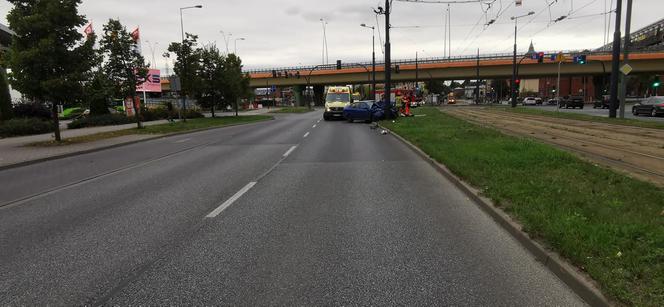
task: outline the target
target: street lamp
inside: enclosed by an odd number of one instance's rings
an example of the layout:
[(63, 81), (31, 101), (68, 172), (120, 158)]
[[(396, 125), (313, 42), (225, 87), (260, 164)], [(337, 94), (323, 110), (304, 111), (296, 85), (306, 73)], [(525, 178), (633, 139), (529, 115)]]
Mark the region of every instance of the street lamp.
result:
[(159, 44), (158, 42), (152, 43), (151, 41), (147, 40), (146, 41), (151, 51), (152, 60), (152, 64), (153, 68), (157, 68), (156, 64), (155, 55), (155, 49)]
[(234, 41), (234, 54), (237, 54), (237, 42), (238, 40), (243, 41), (247, 40), (244, 38), (236, 38)]
[(220, 30), (220, 32), (222, 35), (223, 36), (226, 49), (226, 54), (230, 54), (229, 53), (228, 45), (231, 38), (233, 34), (232, 33), (228, 33), (228, 35), (222, 30)]
[(372, 99), (375, 99), (376, 85), (376, 70), (375, 49), (375, 27), (373, 26), (367, 26), (366, 24), (362, 24), (359, 26), (366, 28), (370, 28), (372, 31)]
[(324, 18), (320, 18), (323, 30), (323, 56), (322, 58), (323, 64), (329, 64), (329, 55), (327, 42), (326, 33), (326, 28), (327, 22)]
[[(187, 71), (187, 60), (182, 58), (183, 68), (183, 76), (181, 76), (180, 81), (182, 105), (182, 111), (180, 115), (182, 121), (186, 122), (186, 94), (184, 90), (185, 86), (185, 82)], [(202, 5), (197, 5), (193, 6), (185, 7), (180, 8), (181, 30), (181, 36), (182, 40), (181, 45), (181, 54), (184, 55), (184, 45), (185, 37), (183, 21), (183, 11), (189, 9), (202, 8)]]
[(518, 19), (521, 18), (533, 15), (536, 13), (532, 11), (528, 13), (523, 15), (510, 17), (512, 18), (510, 19), (515, 21), (515, 32), (514, 41), (513, 64), (513, 71), (511, 85), (511, 89), (512, 107), (516, 107), (517, 103), (516, 87), (517, 59), (516, 61), (517, 53), (517, 35), (518, 31), (517, 29), (518, 23)]

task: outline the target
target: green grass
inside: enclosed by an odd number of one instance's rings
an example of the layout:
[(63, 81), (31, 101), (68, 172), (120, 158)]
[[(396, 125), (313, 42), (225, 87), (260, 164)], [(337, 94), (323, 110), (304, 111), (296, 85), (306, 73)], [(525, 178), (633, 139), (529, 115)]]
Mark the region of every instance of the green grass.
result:
[(494, 107), (495, 109), (507, 112), (536, 115), (540, 115), (558, 118), (578, 120), (611, 124), (647, 128), (660, 129), (664, 129), (664, 122), (646, 121), (631, 119), (618, 119), (620, 118), (612, 119), (607, 117), (593, 116), (592, 115), (575, 113), (550, 111), (521, 107), (514, 108), (502, 107)]
[(170, 123), (157, 125), (147, 126), (142, 129), (135, 128), (115, 131), (105, 132), (82, 136), (64, 139), (60, 142), (51, 141), (31, 143), (28, 146), (42, 147), (63, 146), (92, 142), (107, 139), (130, 135), (143, 135), (147, 134), (160, 135), (165, 135), (210, 128), (232, 125), (250, 123), (273, 119), (271, 116), (259, 115), (252, 116), (241, 116), (237, 117), (231, 116), (227, 117), (207, 118), (190, 119), (185, 122)]
[(314, 108), (310, 109), (306, 107), (286, 107), (276, 110), (269, 112), (271, 113), (305, 113), (314, 111)]
[(500, 207), (520, 222), (531, 236), (543, 242), (586, 272), (599, 283), (606, 294), (628, 305), (649, 306), (664, 306), (664, 189), (628, 177), (584, 161), (571, 154), (534, 141), (505, 135), (495, 130), (481, 127), (450, 116), (431, 108), (418, 108), (414, 113), (428, 116), (399, 119), (396, 123), (386, 122), (385, 126), (412, 142), (468, 183), (479, 188)]

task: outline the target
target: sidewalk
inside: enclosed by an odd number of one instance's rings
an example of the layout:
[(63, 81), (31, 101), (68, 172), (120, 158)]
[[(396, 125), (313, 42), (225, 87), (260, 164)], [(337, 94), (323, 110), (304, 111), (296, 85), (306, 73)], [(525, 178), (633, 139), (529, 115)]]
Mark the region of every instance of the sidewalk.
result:
[[(41, 147), (31, 147), (26, 145), (37, 142), (49, 141), (54, 139), (53, 133), (0, 139), (0, 168), (15, 164), (25, 163), (30, 161), (41, 160), (59, 156), (80, 153), (122, 144), (158, 137), (160, 135), (129, 135), (87, 143), (69, 145), (65, 146)], [(94, 134), (102, 132), (116, 131), (135, 128), (137, 124), (133, 123), (124, 125), (96, 127), (77, 129), (63, 129), (61, 133), (62, 139)], [(276, 109), (259, 109), (239, 113), (240, 116), (258, 115), (265, 114)], [(157, 120), (159, 121), (144, 122), (143, 126), (149, 126), (169, 123), (167, 120)], [(234, 116), (235, 112), (223, 112), (214, 114), (219, 117)], [(207, 113), (205, 117), (211, 117), (211, 114)]]

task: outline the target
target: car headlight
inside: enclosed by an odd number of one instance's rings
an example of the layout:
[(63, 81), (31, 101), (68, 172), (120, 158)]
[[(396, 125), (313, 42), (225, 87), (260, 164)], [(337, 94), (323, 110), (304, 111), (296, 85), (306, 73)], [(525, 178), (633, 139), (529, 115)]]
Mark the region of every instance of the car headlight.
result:
[(327, 107), (326, 110), (328, 112), (332, 111), (331, 110), (331, 108)]

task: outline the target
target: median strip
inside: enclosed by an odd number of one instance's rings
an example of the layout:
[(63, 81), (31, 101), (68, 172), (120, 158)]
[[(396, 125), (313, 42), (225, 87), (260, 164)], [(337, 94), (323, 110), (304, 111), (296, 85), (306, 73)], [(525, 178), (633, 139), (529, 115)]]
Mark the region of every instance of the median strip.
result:
[(489, 128), (485, 128), (445, 114), (434, 108), (420, 108), (414, 112), (428, 116), (406, 118), (393, 122), (385, 122), (383, 125), (418, 147), (433, 159), (442, 164), (463, 181), (477, 188), (482, 195), (492, 200), (495, 207), (505, 212), (521, 224), (521, 229), (533, 239), (542, 243), (565, 258), (579, 270), (593, 278), (607, 295), (627, 305), (664, 306), (664, 257), (664, 228), (662, 224), (664, 204), (664, 189), (582, 160), (572, 154), (532, 140), (506, 135)]

